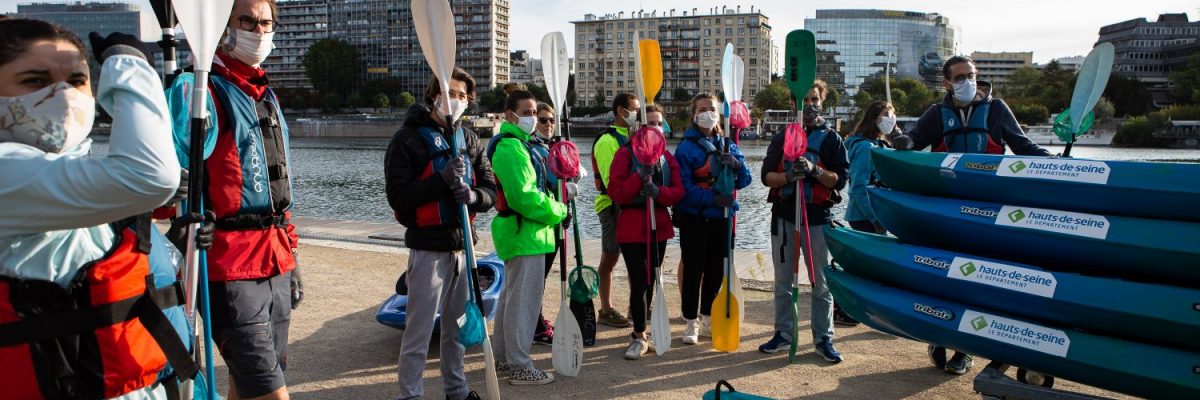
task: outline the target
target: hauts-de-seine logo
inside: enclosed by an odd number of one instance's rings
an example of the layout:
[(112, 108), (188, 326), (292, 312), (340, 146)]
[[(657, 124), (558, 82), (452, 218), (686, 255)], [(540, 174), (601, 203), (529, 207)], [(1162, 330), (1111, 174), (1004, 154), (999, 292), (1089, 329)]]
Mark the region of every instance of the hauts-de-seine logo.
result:
[(969, 276), (977, 271), (977, 268), (973, 262), (967, 262), (959, 267), (959, 271), (961, 272), (963, 276)]
[(1008, 168), (1011, 172), (1015, 174), (1027, 168), (1027, 165), (1022, 161), (1018, 161), (1015, 163), (1011, 164)]
[(1020, 209), (1017, 209), (1007, 214), (1008, 218), (1014, 223), (1016, 223), (1020, 221), (1026, 217), (1026, 215), (1024, 211)]
[(977, 331), (981, 330), (985, 328), (989, 325), (987, 320), (984, 317), (980, 316), (970, 321), (973, 328)]

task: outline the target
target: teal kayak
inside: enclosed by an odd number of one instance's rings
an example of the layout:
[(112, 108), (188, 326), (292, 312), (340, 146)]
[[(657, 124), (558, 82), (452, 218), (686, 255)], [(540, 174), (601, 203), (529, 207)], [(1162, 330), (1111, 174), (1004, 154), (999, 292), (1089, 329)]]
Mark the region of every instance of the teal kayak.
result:
[(1117, 277), (1129, 280), (1195, 287), (1200, 287), (1200, 224), (1162, 220), (1107, 216), (967, 200), (929, 197), (880, 188), (868, 188), (871, 206), (884, 226), (898, 237), (907, 242), (1040, 266), (1047, 269)]
[(825, 227), (825, 236), (829, 249), (838, 265), (854, 275), (896, 287), (929, 295), (962, 300), (967, 303), (983, 305), (1001, 312), (1068, 327), (1134, 340), (1200, 351), (1200, 289), (1151, 284), (1046, 270), (1038, 267), (901, 243), (895, 238), (840, 228)]
[(1200, 222), (1200, 164), (1127, 161), (1109, 161), (1082, 159), (980, 154), (938, 153), (894, 150), (878, 148), (872, 151), (872, 161), (884, 185), (907, 192), (938, 197), (950, 197), (1110, 215)]
[(931, 344), (962, 351), (1007, 364), (1017, 366), (1101, 388), (1131, 395), (1152, 398), (1200, 398), (1200, 353), (1124, 340), (1035, 322), (983, 307), (979, 307), (943, 298), (924, 295), (883, 285), (827, 266), (826, 275), (836, 302), (853, 317), (873, 328)]

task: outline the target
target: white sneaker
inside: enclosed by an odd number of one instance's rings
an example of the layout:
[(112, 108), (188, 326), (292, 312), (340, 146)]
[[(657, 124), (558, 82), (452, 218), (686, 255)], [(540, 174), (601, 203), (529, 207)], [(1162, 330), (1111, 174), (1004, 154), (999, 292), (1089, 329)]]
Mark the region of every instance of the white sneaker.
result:
[(624, 358), (628, 360), (636, 360), (640, 359), (642, 355), (646, 354), (649, 350), (648, 342), (643, 335), (635, 335), (631, 338), (631, 342), (628, 349), (624, 354)]
[(685, 319), (686, 323), (686, 328), (681, 340), (685, 344), (693, 345), (698, 343), (698, 339), (700, 327), (699, 321), (695, 319)]
[(712, 337), (711, 324), (712, 320), (710, 316), (699, 315), (699, 320), (700, 324), (699, 331), (699, 336), (704, 337)]

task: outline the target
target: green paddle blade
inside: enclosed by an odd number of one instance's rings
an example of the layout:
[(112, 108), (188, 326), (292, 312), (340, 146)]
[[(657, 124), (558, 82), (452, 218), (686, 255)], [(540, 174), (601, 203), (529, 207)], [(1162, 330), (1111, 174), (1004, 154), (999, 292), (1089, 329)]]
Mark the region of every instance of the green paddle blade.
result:
[(786, 36), (784, 65), (785, 69), (784, 77), (795, 101), (797, 106), (803, 104), (802, 100), (809, 90), (816, 78), (816, 59), (815, 38), (812, 32), (805, 30), (793, 30)]
[(1071, 117), (1072, 113), (1070, 108), (1067, 108), (1056, 117), (1053, 127), (1054, 132), (1059, 139), (1066, 143), (1072, 143), (1076, 137), (1089, 131), (1093, 124), (1095, 115), (1093, 111), (1089, 111), (1083, 118), (1077, 132), (1074, 127)]

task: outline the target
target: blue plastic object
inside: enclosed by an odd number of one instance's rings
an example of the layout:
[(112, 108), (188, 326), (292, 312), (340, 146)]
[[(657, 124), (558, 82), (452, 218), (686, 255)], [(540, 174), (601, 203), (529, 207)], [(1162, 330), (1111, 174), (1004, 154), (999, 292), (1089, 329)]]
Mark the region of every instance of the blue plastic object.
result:
[[(489, 320), (493, 319), (504, 276), (504, 263), (493, 253), (477, 260), (479, 271), (479, 284), (481, 289), (483, 306), (487, 313), (485, 317)], [(381, 305), (376, 315), (377, 322), (387, 326), (403, 330), (406, 326), (408, 296), (400, 294), (393, 294)], [(440, 332), (440, 310), (434, 325), (434, 332)]]

